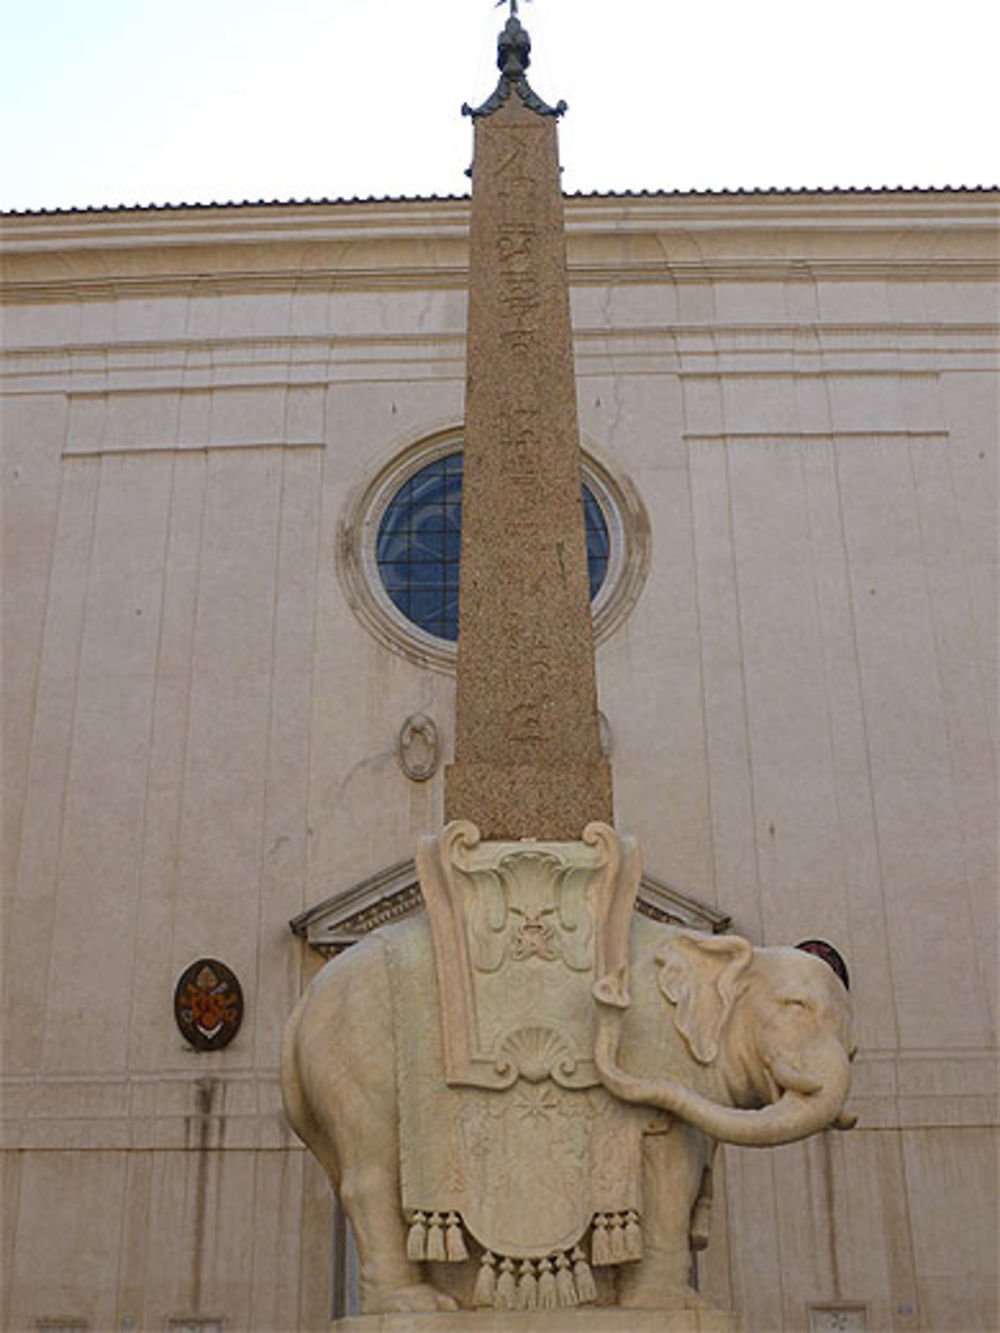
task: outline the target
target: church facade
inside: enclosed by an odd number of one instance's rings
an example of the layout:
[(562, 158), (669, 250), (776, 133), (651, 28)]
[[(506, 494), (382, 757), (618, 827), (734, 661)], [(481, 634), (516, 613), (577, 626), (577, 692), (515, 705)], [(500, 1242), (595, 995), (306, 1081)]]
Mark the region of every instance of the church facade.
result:
[[(468, 200), (455, 198), (34, 214), (6, 218), (4, 250), (4, 1328), (318, 1330), (351, 1299), (349, 1266), (327, 1184), (281, 1114), (276, 1061), (287, 1013), (324, 957), (419, 905), (411, 859), (418, 836), (439, 828), (452, 735), (468, 265)], [(642, 912), (765, 944), (817, 941), (846, 960), (859, 1028), (851, 1105), (858, 1127), (766, 1153), (726, 1147), (699, 1284), (755, 1331), (996, 1329), (996, 684), (998, 195), (988, 190), (573, 196), (565, 209), (603, 744), (615, 767), (615, 825), (643, 847)]]

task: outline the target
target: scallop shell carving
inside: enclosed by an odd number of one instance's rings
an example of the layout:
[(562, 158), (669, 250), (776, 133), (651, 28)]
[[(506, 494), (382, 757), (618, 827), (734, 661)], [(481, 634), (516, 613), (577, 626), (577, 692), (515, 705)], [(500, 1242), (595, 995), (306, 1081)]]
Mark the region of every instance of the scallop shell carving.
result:
[(550, 1076), (554, 1076), (557, 1082), (573, 1073), (577, 1062), (566, 1039), (551, 1028), (538, 1026), (519, 1029), (507, 1037), (501, 1045), (496, 1064), (497, 1073), (505, 1077), (521, 1077), (530, 1083), (537, 1083)]

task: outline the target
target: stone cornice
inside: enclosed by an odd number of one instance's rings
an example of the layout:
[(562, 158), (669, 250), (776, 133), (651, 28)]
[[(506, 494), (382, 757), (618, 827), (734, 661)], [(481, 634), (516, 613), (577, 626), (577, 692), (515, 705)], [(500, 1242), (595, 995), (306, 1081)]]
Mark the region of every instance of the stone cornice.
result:
[[(461, 377), (464, 372), (464, 334), (453, 331), (250, 335), (221, 338), (163, 337), (155, 339), (122, 339), (96, 329), (92, 338), (31, 339), (20, 343), (10, 329), (0, 356), (0, 376), (10, 392), (58, 392), (80, 397), (94, 394), (212, 390), (250, 386), (322, 386), (334, 379), (373, 375), (376, 360), (379, 375), (395, 375), (414, 365), (433, 366), (437, 375)], [(778, 374), (827, 373), (927, 373), (939, 369), (993, 369), (1000, 326), (995, 322), (867, 321), (860, 323), (673, 324), (604, 328), (582, 325), (573, 330), (578, 373), (601, 372), (608, 355), (637, 374), (646, 369), (662, 372), (665, 356), (676, 358), (675, 373), (682, 377), (708, 373)]]
[[(31, 215), (5, 217), (1, 250), (6, 301), (37, 301), (151, 295), (166, 293), (330, 289), (464, 288), (466, 283), (468, 200), (446, 199)], [(573, 283), (873, 279), (969, 281), (994, 279), (1000, 270), (1000, 192), (859, 193), (803, 195), (657, 196), (571, 197), (565, 202)]]

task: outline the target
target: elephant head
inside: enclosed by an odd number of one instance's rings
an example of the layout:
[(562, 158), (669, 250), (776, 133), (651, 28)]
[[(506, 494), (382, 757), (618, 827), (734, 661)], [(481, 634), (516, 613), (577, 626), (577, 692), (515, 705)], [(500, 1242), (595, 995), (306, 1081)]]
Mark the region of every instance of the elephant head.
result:
[(792, 948), (755, 949), (738, 936), (706, 936), (679, 930), (657, 949), (654, 960), (659, 992), (673, 1008), (673, 1022), (686, 1048), (685, 1057), (714, 1076), (707, 1080), (719, 1093), (720, 1101), (694, 1090), (679, 1069), (653, 1079), (633, 1076), (618, 1065), (619, 1042), (630, 1005), (625, 967), (607, 975), (594, 986), (599, 1012), (595, 1058), (604, 1086), (621, 1099), (665, 1109), (711, 1137), (735, 1144), (766, 1146), (796, 1141), (827, 1127), (849, 1128), (854, 1119), (840, 1113), (849, 1088), (849, 1062), (853, 1055), (850, 1034), (850, 1005), (845, 988), (829, 966), (819, 958)]

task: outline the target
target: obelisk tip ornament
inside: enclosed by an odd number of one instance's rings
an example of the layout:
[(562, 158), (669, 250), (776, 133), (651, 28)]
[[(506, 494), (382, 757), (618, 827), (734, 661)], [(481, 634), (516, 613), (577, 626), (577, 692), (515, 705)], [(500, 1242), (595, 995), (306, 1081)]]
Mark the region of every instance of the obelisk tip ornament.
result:
[(499, 84), (489, 99), (476, 109), (465, 108), (475, 124), (471, 221), (465, 442), (455, 764), (446, 771), (445, 818), (474, 822), (485, 839), (575, 840), (592, 820), (611, 822), (611, 771), (602, 756), (598, 720), (563, 212), (556, 123), (565, 105), (547, 106), (526, 82), (531, 40), (513, 11), (498, 39)]
[(501, 76), (496, 89), (487, 101), (477, 108), (464, 103), (462, 113), (477, 119), (491, 114), (506, 102), (513, 92), (527, 108), (539, 115), (559, 117), (567, 110), (567, 104), (561, 100), (553, 107), (545, 103), (530, 87), (526, 75), (530, 62), (531, 42), (529, 34), (519, 21), (517, 0), (510, 0), (510, 15), (504, 28), (499, 35), (497, 63)]

